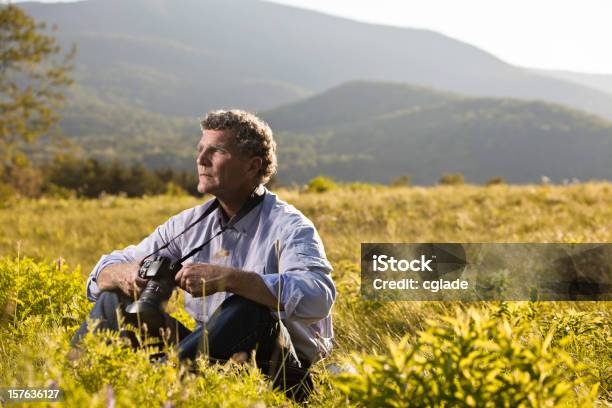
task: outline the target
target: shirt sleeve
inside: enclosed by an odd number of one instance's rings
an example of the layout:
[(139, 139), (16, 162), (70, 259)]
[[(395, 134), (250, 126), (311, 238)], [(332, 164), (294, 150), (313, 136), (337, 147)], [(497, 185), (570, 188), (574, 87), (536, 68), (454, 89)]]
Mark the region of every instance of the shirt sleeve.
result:
[(336, 290), (331, 275), (332, 267), (326, 257), (323, 245), (319, 236), (313, 225), (304, 224), (292, 229), (288, 237), (281, 244), (279, 274), (275, 273), (262, 275), (264, 282), (277, 299), (280, 288), (280, 301), (284, 307), (281, 317), (291, 318), (309, 324), (319, 321), (329, 315), (336, 296)]
[[(177, 227), (185, 217), (185, 212), (171, 218), (163, 224), (157, 227), (155, 231), (147, 237), (142, 240), (138, 245), (131, 245), (121, 250), (116, 250), (108, 254), (103, 255), (94, 267), (89, 276), (86, 285), (86, 293), (87, 299), (91, 302), (95, 302), (100, 292), (96, 280), (100, 272), (105, 268), (110, 265), (121, 263), (128, 263), (139, 262), (145, 257), (164, 245), (183, 230), (176, 231)], [(177, 259), (182, 256), (176, 240), (169, 246), (155, 255), (170, 257), (172, 259)]]

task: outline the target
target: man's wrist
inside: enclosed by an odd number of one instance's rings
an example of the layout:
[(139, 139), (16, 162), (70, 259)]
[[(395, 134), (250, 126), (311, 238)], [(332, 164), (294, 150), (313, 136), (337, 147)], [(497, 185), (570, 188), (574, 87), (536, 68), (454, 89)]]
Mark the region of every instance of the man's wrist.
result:
[(101, 270), (98, 275), (96, 279), (96, 283), (99, 289), (104, 290), (115, 290), (120, 289), (121, 285), (120, 284), (123, 279), (125, 275), (129, 273), (129, 268), (131, 264), (127, 263), (116, 263), (108, 265)]
[(245, 273), (237, 269), (228, 267), (226, 272), (225, 285), (226, 286), (225, 291), (227, 292), (234, 293), (238, 288), (240, 284), (240, 274)]
[(100, 290), (110, 290), (115, 289), (114, 284), (115, 286), (115, 282), (114, 275), (112, 269), (113, 264), (109, 265), (100, 270), (96, 277), (95, 281), (97, 285)]

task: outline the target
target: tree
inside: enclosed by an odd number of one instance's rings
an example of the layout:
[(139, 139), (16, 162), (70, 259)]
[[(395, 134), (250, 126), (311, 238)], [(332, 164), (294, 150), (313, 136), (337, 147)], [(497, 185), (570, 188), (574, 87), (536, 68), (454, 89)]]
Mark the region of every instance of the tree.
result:
[(43, 135), (49, 134), (55, 127), (59, 119), (58, 112), (65, 100), (64, 89), (73, 82), (70, 76), (73, 61), (76, 50), (74, 46), (65, 55), (53, 35), (45, 34), (46, 24), (37, 22), (20, 8), (12, 4), (0, 5), (0, 181), (15, 181), (15, 172), (29, 166), (29, 162), (23, 153), (24, 146), (31, 143)]

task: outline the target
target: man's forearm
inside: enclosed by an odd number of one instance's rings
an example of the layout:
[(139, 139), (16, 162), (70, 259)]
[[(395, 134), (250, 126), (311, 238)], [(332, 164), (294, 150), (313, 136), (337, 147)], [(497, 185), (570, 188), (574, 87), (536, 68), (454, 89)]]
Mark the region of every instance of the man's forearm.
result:
[(280, 307), (280, 311), (285, 309), (281, 301), (280, 305), (276, 296), (274, 296), (259, 274), (252, 272), (243, 271), (235, 269), (227, 283), (227, 291), (241, 296), (248, 299), (265, 305), (273, 309)]
[(121, 288), (120, 282), (127, 276), (130, 269), (134, 267), (134, 263), (120, 263), (116, 264), (113, 264), (106, 267), (99, 273), (96, 282), (97, 285), (100, 290), (113, 290)]

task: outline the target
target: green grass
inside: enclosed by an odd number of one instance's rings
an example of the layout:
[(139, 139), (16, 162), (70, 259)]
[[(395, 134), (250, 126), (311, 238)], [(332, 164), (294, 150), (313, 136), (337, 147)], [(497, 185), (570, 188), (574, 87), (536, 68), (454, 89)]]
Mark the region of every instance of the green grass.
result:
[[(355, 184), (316, 194), (283, 189), (277, 193), (305, 213), (317, 226), (333, 266), (338, 295), (333, 311), (336, 345), (332, 357), (315, 365), (318, 390), (311, 400), (314, 407), (351, 404), (369, 406), (441, 405), (505, 406), (592, 406), (594, 400), (612, 401), (611, 302), (487, 302), (465, 304), (433, 302), (370, 302), (359, 298), (359, 251), (361, 242), (612, 242), (612, 184), (592, 183), (568, 186), (456, 186), (396, 188)], [(149, 365), (145, 351), (132, 352), (121, 347), (120, 340), (109, 335), (106, 342), (95, 336), (88, 337), (82, 359), (70, 363), (63, 357), (68, 350), (67, 341), (90, 306), (84, 299), (84, 278), (103, 253), (137, 242), (170, 216), (202, 201), (189, 197), (153, 197), (138, 199), (107, 197), (100, 200), (70, 200), (48, 199), (4, 203), (0, 211), (0, 385), (46, 385), (53, 382), (66, 390), (68, 406), (105, 405), (112, 396), (119, 406), (162, 405), (169, 401), (178, 406), (214, 405), (218, 406), (291, 405), (282, 395), (270, 391), (265, 379), (248, 367), (208, 367), (203, 361), (200, 375), (190, 374), (174, 360), (163, 366)], [(328, 374), (325, 367), (332, 363), (354, 369), (341, 375)], [(181, 321), (188, 319), (175, 298), (171, 310)]]

